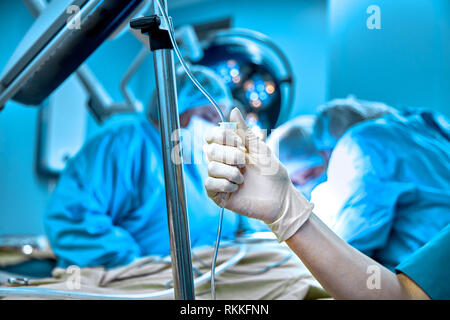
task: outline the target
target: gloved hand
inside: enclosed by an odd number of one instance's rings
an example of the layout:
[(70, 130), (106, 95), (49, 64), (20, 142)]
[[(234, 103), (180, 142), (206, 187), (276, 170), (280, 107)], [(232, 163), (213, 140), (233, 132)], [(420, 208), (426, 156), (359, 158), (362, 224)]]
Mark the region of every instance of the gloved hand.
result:
[[(258, 138), (247, 126), (239, 110), (235, 107), (230, 114), (230, 122), (237, 122), (237, 132), (224, 128), (216, 127), (207, 133), (205, 138), (207, 143), (204, 149), (210, 162), (208, 168), (209, 176), (205, 182), (205, 187), (210, 198), (217, 204), (242, 215), (264, 221), (276, 235), (280, 241), (284, 241), (291, 237), (308, 219), (312, 211), (312, 206), (295, 188), (291, 182), (286, 170), (266, 144)], [(224, 197), (224, 193), (229, 195)]]

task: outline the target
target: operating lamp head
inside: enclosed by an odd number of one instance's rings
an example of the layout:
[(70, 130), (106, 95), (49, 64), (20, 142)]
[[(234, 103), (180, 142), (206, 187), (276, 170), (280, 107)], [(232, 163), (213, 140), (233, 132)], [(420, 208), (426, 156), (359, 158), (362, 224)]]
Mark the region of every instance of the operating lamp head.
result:
[(292, 108), (293, 78), (290, 65), (283, 53), (268, 37), (252, 30), (238, 29), (230, 29), (212, 33), (203, 44), (203, 58), (197, 63), (210, 67), (222, 78), (233, 96), (233, 104), (240, 109), (249, 125), (257, 134), (258, 130), (275, 128), (279, 122), (281, 115), (288, 114)]

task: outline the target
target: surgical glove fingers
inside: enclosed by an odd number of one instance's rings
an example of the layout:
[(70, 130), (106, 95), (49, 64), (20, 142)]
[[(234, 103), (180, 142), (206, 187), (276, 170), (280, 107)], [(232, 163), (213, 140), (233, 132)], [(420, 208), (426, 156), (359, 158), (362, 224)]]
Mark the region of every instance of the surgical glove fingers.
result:
[(237, 191), (238, 187), (238, 185), (231, 182), (226, 179), (220, 178), (218, 178), (208, 177), (205, 182), (205, 187), (209, 196), (213, 195), (213, 196), (218, 193), (231, 193)]
[(209, 163), (208, 168), (208, 174), (210, 177), (219, 178), (223, 178), (228, 180), (236, 184), (242, 184), (244, 180), (244, 178), (242, 174), (239, 169), (235, 166), (231, 166), (223, 163), (213, 161)]
[(249, 143), (250, 142), (258, 139), (254, 133), (247, 125), (241, 113), (238, 108), (235, 108), (231, 111), (230, 116), (230, 122), (234, 122), (237, 123), (237, 128), (236, 133), (239, 135), (243, 142), (246, 148), (248, 149)]
[(212, 143), (204, 146), (209, 162), (210, 161), (220, 162), (231, 165), (236, 165), (240, 167), (244, 167), (246, 157), (244, 152), (235, 147), (221, 145), (216, 143)]
[(206, 133), (205, 139), (208, 144), (214, 143), (236, 147), (245, 151), (245, 149), (243, 145), (242, 140), (239, 135), (236, 134), (236, 132), (230, 129), (220, 127), (216, 127)]
[(231, 111), (230, 116), (230, 122), (236, 122), (237, 124), (237, 129), (244, 130), (242, 131), (247, 131), (248, 129), (248, 127), (239, 109), (237, 108), (235, 108)]

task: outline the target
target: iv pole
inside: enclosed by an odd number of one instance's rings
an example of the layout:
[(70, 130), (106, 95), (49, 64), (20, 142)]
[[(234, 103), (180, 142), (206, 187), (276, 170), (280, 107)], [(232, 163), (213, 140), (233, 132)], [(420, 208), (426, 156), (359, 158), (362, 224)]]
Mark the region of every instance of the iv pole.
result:
[[(132, 20), (130, 24), (132, 28), (140, 29), (142, 33), (150, 36), (150, 48), (153, 53), (158, 101), (159, 123), (160, 127), (164, 168), (167, 211), (169, 230), (175, 299), (194, 300), (195, 296), (193, 276), (187, 208), (184, 187), (183, 172), (181, 150), (177, 149), (180, 141), (179, 132), (179, 125), (175, 71), (174, 66), (173, 47), (167, 30), (160, 28), (161, 21), (159, 16), (160, 12), (157, 3), (153, 1), (155, 15)], [(29, 0), (24, 2), (35, 17), (46, 7), (46, 2), (42, 0)], [(96, 87), (92, 77), (86, 77), (87, 84), (94, 88)], [(79, 68), (77, 72), (79, 76), (88, 75), (83, 68)], [(160, 0), (163, 7), (167, 11), (167, 0)]]
[[(131, 28), (141, 30), (141, 34), (148, 34), (150, 43), (150, 49), (153, 53), (158, 105), (159, 123), (161, 136), (165, 183), (167, 213), (168, 219), (175, 298), (185, 300), (194, 300), (195, 296), (193, 279), (192, 264), (188, 218), (183, 176), (182, 155), (178, 145), (180, 141), (176, 83), (174, 63), (173, 48), (169, 35), (168, 30), (161, 28), (160, 12), (157, 3), (153, 0), (155, 15), (133, 19), (130, 23)], [(167, 13), (167, 0), (160, 0), (163, 7)]]

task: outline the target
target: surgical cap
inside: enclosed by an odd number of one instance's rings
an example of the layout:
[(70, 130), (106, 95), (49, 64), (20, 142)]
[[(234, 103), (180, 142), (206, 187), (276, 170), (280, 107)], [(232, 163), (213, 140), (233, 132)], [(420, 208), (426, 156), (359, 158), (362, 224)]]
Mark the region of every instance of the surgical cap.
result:
[[(215, 101), (229, 112), (232, 106), (232, 97), (230, 89), (226, 85), (223, 79), (211, 69), (203, 66), (192, 66), (191, 70), (196, 78), (209, 94), (213, 97)], [(179, 114), (181, 114), (188, 109), (211, 104), (209, 100), (205, 96), (193, 83), (182, 69), (178, 69), (177, 72), (178, 101)]]
[[(194, 65), (189, 67), (194, 76), (219, 105), (225, 108), (224, 114), (226, 115), (230, 112), (233, 105), (233, 98), (230, 90), (226, 85), (223, 79), (211, 69), (204, 66)], [(178, 112), (181, 114), (189, 109), (211, 104), (210, 102), (203, 94), (192, 82), (186, 74), (184, 70), (181, 66), (177, 66), (176, 72), (178, 99)], [(158, 117), (157, 114), (157, 99), (156, 92), (154, 92), (148, 112), (151, 119), (156, 121)], [(213, 108), (211, 112), (215, 112)]]
[(318, 108), (317, 118), (314, 125), (313, 134), (314, 143), (317, 149), (322, 150), (333, 149), (336, 144), (338, 139), (352, 126), (360, 122), (378, 118), (390, 113), (394, 113), (395, 109), (383, 103), (360, 100), (358, 100), (353, 97), (349, 97), (344, 99), (334, 99)]

